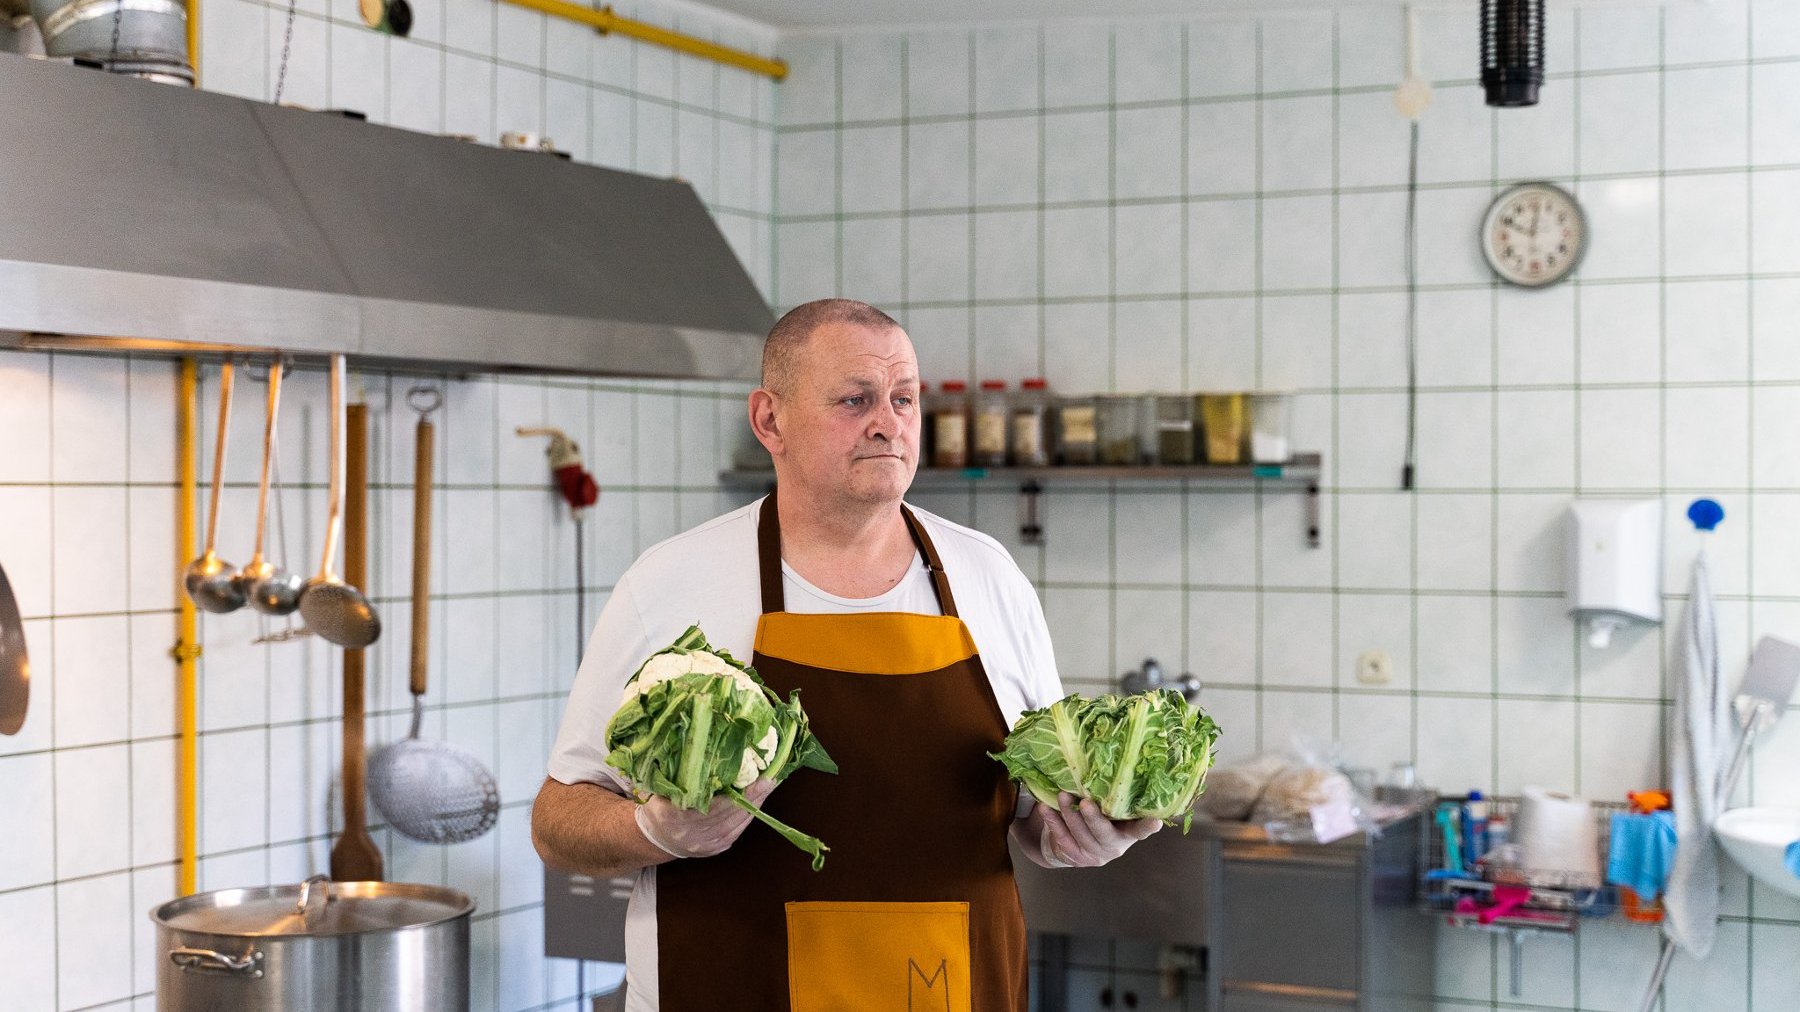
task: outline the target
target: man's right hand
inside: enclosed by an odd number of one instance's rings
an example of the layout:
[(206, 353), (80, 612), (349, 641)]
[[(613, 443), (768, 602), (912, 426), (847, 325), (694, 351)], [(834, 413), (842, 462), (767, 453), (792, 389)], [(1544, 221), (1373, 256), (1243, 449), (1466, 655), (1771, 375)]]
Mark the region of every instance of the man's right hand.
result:
[[(728, 797), (716, 795), (707, 811), (681, 809), (659, 796), (653, 796), (645, 803), (637, 806), (635, 817), (638, 828), (647, 840), (663, 851), (677, 858), (710, 857), (724, 852), (747, 828), (754, 817)], [(759, 808), (776, 786), (773, 780), (759, 779), (744, 789), (745, 798)]]

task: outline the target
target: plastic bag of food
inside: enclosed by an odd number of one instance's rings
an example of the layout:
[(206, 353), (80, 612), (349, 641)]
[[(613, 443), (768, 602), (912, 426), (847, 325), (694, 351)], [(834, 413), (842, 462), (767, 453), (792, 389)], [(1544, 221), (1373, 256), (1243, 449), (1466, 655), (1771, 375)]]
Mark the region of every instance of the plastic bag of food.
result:
[(1324, 765), (1300, 764), (1287, 767), (1268, 781), (1253, 809), (1251, 821), (1265, 824), (1293, 818), (1306, 817), (1318, 806), (1339, 803), (1354, 806), (1355, 798), (1350, 781), (1343, 773)]
[(1249, 817), (1270, 781), (1290, 766), (1292, 760), (1277, 753), (1265, 753), (1251, 758), (1215, 767), (1209, 774), (1206, 792), (1201, 795), (1198, 808), (1202, 814), (1215, 819), (1229, 821), (1243, 821)]

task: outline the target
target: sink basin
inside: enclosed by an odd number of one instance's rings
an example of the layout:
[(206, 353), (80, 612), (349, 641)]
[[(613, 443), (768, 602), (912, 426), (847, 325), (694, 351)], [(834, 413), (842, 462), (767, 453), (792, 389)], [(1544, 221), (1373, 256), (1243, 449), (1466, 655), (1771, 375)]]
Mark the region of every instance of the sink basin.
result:
[(1728, 854), (1753, 877), (1768, 887), (1792, 896), (1800, 897), (1800, 879), (1785, 864), (1785, 853), (1789, 845), (1800, 839), (1800, 809), (1769, 807), (1748, 807), (1726, 811), (1715, 822), (1715, 833)]

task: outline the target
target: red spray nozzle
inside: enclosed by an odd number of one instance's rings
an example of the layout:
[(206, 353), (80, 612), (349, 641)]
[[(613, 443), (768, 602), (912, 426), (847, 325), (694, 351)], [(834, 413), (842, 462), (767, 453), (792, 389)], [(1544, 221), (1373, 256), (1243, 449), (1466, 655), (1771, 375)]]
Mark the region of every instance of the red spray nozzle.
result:
[(585, 470), (578, 445), (561, 430), (553, 427), (521, 427), (515, 430), (520, 437), (547, 436), (550, 441), (546, 451), (555, 481), (561, 494), (570, 507), (573, 514), (579, 519), (581, 510), (592, 506), (598, 500), (599, 486), (590, 473)]

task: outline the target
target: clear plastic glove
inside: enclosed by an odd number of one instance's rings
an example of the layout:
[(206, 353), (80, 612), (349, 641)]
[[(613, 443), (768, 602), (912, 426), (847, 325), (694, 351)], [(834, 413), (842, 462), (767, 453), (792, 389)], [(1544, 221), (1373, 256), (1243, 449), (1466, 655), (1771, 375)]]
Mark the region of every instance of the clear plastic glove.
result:
[[(753, 819), (752, 815), (726, 796), (715, 796), (706, 811), (680, 809), (662, 797), (653, 796), (645, 803), (637, 806), (635, 816), (637, 825), (647, 840), (671, 856), (679, 858), (709, 857), (722, 853), (744, 832)], [(773, 780), (759, 779), (743, 790), (747, 799), (759, 808), (776, 786)]]
[(1152, 818), (1116, 822), (1107, 818), (1092, 799), (1084, 799), (1079, 802), (1066, 791), (1058, 795), (1059, 808), (1038, 805), (1042, 823), (1039, 851), (1050, 867), (1099, 867), (1123, 855), (1130, 846), (1154, 833), (1163, 826), (1160, 820)]

